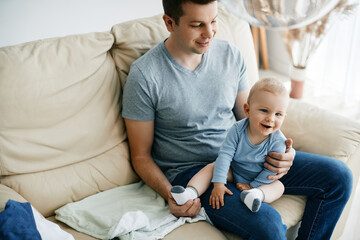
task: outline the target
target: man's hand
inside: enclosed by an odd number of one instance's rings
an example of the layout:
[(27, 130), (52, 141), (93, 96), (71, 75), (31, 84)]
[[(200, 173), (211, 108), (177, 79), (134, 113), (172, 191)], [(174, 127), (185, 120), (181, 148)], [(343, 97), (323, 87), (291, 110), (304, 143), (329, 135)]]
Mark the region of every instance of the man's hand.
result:
[(185, 204), (181, 206), (177, 205), (176, 201), (174, 199), (171, 194), (170, 190), (169, 190), (167, 202), (168, 202), (170, 211), (175, 217), (195, 217), (199, 212), (201, 208), (201, 203), (199, 198), (197, 198), (193, 200), (188, 200)]
[(220, 209), (220, 206), (224, 206), (224, 196), (226, 193), (230, 195), (234, 195), (233, 194), (223, 183), (214, 183), (214, 187), (211, 194), (209, 201), (209, 205), (210, 205), (215, 209)]
[(275, 175), (271, 175), (267, 178), (270, 180), (277, 180), (284, 176), (289, 171), (291, 166), (292, 166), (295, 155), (295, 151), (292, 147), (293, 141), (289, 137), (286, 141), (286, 152), (284, 153), (280, 153), (270, 152), (268, 156), (266, 156), (266, 161), (264, 165), (265, 168), (273, 172), (278, 173)]

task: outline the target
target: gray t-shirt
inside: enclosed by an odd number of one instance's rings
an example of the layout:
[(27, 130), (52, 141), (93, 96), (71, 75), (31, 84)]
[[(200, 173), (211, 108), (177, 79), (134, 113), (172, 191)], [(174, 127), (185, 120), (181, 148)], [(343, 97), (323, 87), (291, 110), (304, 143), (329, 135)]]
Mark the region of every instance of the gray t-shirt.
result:
[(234, 116), (232, 110), (234, 106), (237, 93), (249, 88), (244, 60), (237, 48), (226, 41), (214, 39), (210, 48), (203, 56), (201, 63), (196, 70), (192, 71), (185, 68), (173, 59), (166, 49), (164, 42), (160, 43), (134, 62), (127, 78), (123, 94), (123, 104), (122, 117), (130, 119), (144, 121), (154, 121), (154, 140), (152, 148), (152, 157), (157, 164), (171, 182), (179, 172), (195, 166), (202, 165), (212, 162), (216, 159), (220, 147), (226, 136), (227, 130), (234, 124)]

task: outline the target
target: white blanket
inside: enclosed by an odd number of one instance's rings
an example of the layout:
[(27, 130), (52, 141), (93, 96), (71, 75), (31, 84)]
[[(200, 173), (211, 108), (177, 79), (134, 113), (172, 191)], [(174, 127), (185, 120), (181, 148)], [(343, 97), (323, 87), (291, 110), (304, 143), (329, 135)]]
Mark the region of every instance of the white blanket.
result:
[(40, 233), (41, 239), (46, 240), (74, 240), (73, 236), (70, 234), (61, 229), (59, 226), (52, 222), (45, 219), (36, 209), (32, 207), (34, 218), (38, 232)]
[(140, 182), (108, 190), (88, 197), (80, 201), (68, 204), (55, 211), (56, 215), (56, 219), (65, 223), (75, 229), (79, 231), (101, 239), (111, 239), (118, 236), (121, 240), (145, 240), (160, 239), (173, 230), (187, 222), (194, 222), (202, 220), (206, 220), (210, 222), (203, 208), (197, 216), (193, 218), (188, 217), (184, 218), (175, 218), (169, 211), (168, 206), (163, 198), (141, 181)]

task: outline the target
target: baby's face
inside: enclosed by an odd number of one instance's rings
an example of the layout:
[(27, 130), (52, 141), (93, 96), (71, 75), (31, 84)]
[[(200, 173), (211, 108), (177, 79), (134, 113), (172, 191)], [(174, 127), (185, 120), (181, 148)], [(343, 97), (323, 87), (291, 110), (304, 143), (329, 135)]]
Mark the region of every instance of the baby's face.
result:
[(250, 121), (250, 126), (253, 132), (263, 136), (267, 136), (272, 133), (276, 131), (281, 127), (286, 116), (286, 112), (289, 100), (287, 95), (280, 95), (274, 94), (270, 92), (264, 91), (258, 91), (253, 93), (254, 94), (249, 105), (248, 106), (248, 110), (245, 109), (246, 114)]

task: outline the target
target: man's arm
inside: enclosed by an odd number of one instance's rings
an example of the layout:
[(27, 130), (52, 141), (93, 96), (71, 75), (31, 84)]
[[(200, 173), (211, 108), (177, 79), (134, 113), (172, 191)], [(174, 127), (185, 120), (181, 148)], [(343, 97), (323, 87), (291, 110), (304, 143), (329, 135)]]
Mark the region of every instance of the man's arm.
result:
[[(267, 178), (270, 180), (278, 180), (288, 172), (293, 163), (295, 155), (295, 151), (292, 147), (293, 140), (289, 138), (286, 141), (287, 148), (285, 153), (278, 153), (272, 152), (266, 157), (266, 161), (264, 167), (273, 172), (278, 173), (275, 175), (271, 175)], [(244, 105), (247, 101), (248, 93), (249, 95), (249, 90), (243, 90), (245, 91), (238, 92), (233, 111), (235, 116), (236, 120), (240, 120), (245, 117), (244, 109)]]
[(129, 119), (125, 119), (125, 123), (128, 136), (129, 144), (130, 144), (131, 160), (132, 165), (137, 174), (141, 177), (144, 182), (161, 195), (164, 199), (168, 201), (170, 211), (175, 217), (186, 216), (196, 216), (200, 210), (201, 206), (199, 199), (193, 200), (189, 200), (184, 206), (178, 206), (170, 194), (171, 184), (154, 161), (151, 155), (151, 151), (154, 137), (154, 121), (138, 121)]
[(243, 90), (245, 91), (238, 92), (237, 95), (235, 102), (235, 104), (233, 110), (234, 115), (237, 121), (241, 120), (241, 119), (245, 118), (244, 105), (247, 101), (247, 98), (249, 94), (249, 90)]

